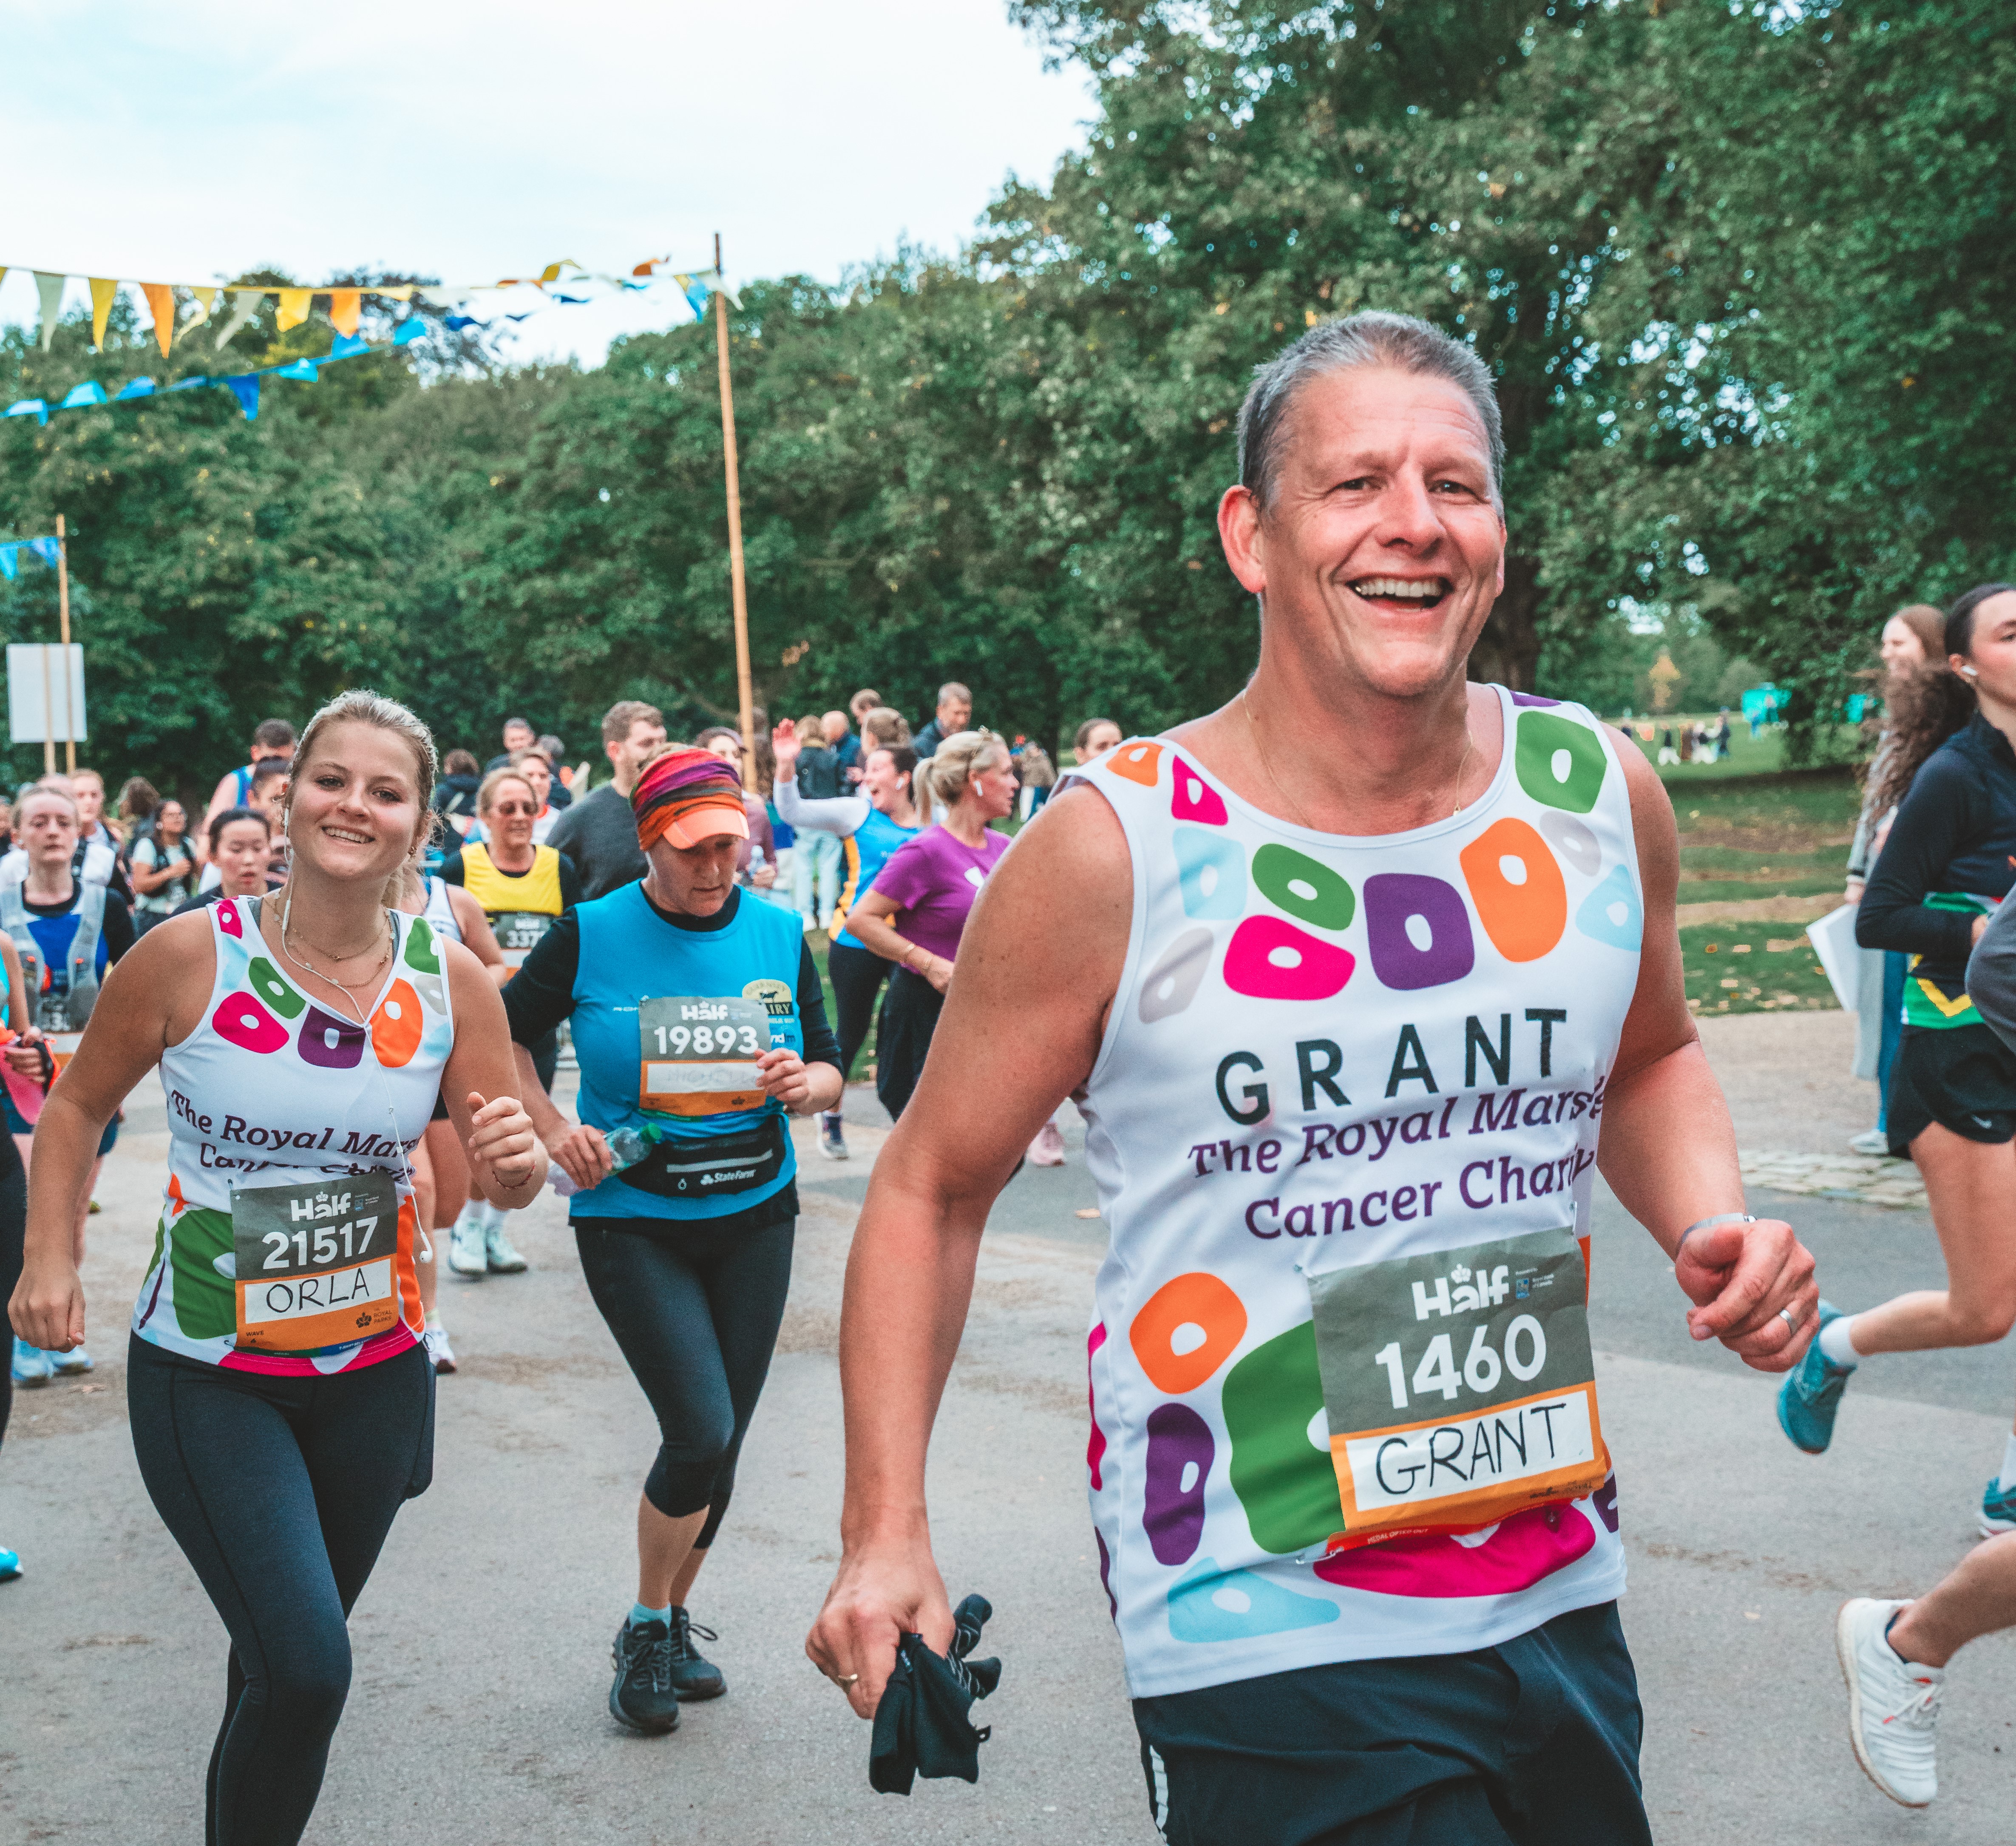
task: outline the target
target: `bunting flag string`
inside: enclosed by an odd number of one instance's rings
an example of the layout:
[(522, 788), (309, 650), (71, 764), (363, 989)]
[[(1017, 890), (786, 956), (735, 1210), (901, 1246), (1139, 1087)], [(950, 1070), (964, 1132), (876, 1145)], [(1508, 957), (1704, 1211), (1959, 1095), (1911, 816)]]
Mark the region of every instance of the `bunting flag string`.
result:
[[(54, 405), (39, 398), (23, 398), (8, 406), (0, 416), (34, 416), (44, 427), (53, 413), (138, 401), (157, 395), (209, 387), (225, 388), (235, 395), (248, 421), (258, 415), (261, 379), (271, 377), (310, 384), (317, 382), (321, 368), (375, 351), (409, 345), (427, 334), (427, 323), (416, 316), (401, 323), (389, 342), (376, 344), (354, 334), (338, 334), (330, 353), (319, 358), (305, 357), (247, 373), (218, 377), (192, 376), (160, 388), (150, 377), (138, 377), (110, 395), (96, 380), (80, 384)], [(21, 542), (54, 547), (55, 539)], [(12, 578), (12, 565), (0, 562), (0, 568)], [(53, 561), (53, 550), (45, 554)]]
[[(219, 296), (230, 297), (228, 313), (218, 327), (215, 344), (222, 348), (270, 296), (276, 299), (278, 327), (283, 332), (305, 323), (318, 300), (339, 334), (355, 336), (366, 295), (383, 302), (419, 303), (443, 310), (459, 310), (477, 298), (524, 287), (536, 290), (548, 305), (574, 307), (610, 296), (571, 292), (590, 283), (619, 294), (647, 290), (664, 274), (679, 287), (697, 319), (704, 319), (711, 291), (720, 290), (738, 309), (740, 302), (715, 269), (672, 272), (669, 257), (646, 259), (624, 275), (590, 271), (571, 258), (549, 263), (535, 274), (459, 285), (309, 287), (149, 281), (32, 270), (39, 301), (39, 348), (49, 351), (66, 285), (73, 279), (85, 283), (92, 305), (93, 345), (100, 347), (118, 290), (131, 287), (146, 302), (161, 355), (168, 356), (175, 340), (211, 320)], [(489, 324), (476, 315), (455, 311), (445, 317), (451, 329)], [(0, 264), (0, 279), (16, 266)], [(504, 318), (521, 321), (524, 314), (509, 314)]]
[(12, 583), (17, 579), (20, 553), (24, 551), (38, 558), (51, 570), (57, 568), (61, 541), (56, 535), (0, 543), (0, 577)]

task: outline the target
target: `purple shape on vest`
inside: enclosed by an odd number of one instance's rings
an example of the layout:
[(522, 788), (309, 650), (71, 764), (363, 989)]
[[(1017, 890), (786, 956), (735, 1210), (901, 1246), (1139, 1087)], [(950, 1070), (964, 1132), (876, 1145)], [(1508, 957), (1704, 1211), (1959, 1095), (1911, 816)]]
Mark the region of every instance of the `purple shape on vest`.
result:
[(1535, 695), (1513, 692), (1510, 695), (1513, 704), (1517, 707), (1552, 708), (1557, 705), (1561, 701)]
[(297, 1048), (303, 1060), (311, 1065), (333, 1069), (352, 1069), (360, 1064), (367, 1036), (365, 1027), (355, 1022), (345, 1021), (311, 1003), (297, 1034)]
[[(1389, 990), (1412, 990), (1446, 984), (1468, 976), (1474, 964), (1474, 939), (1464, 900), (1453, 886), (1438, 878), (1424, 874), (1390, 873), (1373, 875), (1365, 882), (1364, 898), (1369, 952), (1376, 978)], [(1409, 935), (1408, 924), (1418, 918), (1429, 934), (1427, 946), (1419, 946)]]
[[(1204, 1487), (1215, 1455), (1215, 1443), (1209, 1427), (1197, 1413), (1183, 1404), (1165, 1403), (1150, 1413), (1147, 1425), (1148, 1440), (1145, 1469), (1143, 1527), (1157, 1560), (1166, 1567), (1183, 1564), (1195, 1553), (1201, 1542), (1204, 1523)], [(1193, 1465), (1195, 1476), (1186, 1488), (1183, 1478)]]

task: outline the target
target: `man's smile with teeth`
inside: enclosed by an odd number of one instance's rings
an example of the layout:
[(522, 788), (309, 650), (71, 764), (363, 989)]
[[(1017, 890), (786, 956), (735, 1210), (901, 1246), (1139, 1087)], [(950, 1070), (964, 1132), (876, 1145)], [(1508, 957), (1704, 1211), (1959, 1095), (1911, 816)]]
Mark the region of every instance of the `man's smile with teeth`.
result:
[(1393, 577), (1370, 577), (1352, 582), (1348, 586), (1357, 595), (1367, 598), (1383, 597), (1430, 602), (1436, 601), (1449, 593), (1451, 587), (1447, 579), (1438, 577), (1417, 579)]

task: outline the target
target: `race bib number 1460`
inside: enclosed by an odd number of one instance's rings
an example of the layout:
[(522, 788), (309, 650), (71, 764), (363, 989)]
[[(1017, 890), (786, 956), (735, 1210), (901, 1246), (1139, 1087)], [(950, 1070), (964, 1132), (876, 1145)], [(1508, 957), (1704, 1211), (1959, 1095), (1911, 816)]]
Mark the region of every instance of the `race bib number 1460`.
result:
[(1600, 1486), (1610, 1469), (1600, 1426), (1586, 1318), (1587, 1275), (1582, 1246), (1567, 1228), (1321, 1274), (1309, 1278), (1330, 1442), (1345, 1521), (1334, 1549), (1417, 1532), (1461, 1533), (1479, 1530), (1534, 1504), (1580, 1498)]

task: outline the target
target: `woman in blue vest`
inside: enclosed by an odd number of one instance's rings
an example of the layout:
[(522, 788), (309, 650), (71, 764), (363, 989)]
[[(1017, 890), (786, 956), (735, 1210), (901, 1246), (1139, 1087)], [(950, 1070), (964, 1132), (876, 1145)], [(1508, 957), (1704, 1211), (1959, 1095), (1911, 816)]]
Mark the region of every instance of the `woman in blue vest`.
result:
[[(826, 968), (834, 990), (841, 1071), (847, 1077), (869, 1029), (883, 984), (895, 964), (871, 950), (844, 927), (852, 908), (869, 890), (884, 863), (925, 824), (912, 798), (911, 778), (918, 759), (909, 745), (877, 745), (865, 760), (859, 795), (819, 800), (800, 795), (794, 773), (802, 742), (792, 721), (786, 720), (772, 733), (776, 767), (774, 795), (780, 816), (793, 827), (824, 830), (840, 836), (844, 877), (834, 915)], [(821, 1118), (821, 1152), (831, 1159), (847, 1159), (841, 1100)]]
[(531, 1045), (568, 1019), (580, 1069), (579, 1125), (567, 1123), (536, 1082), (525, 1086), (538, 1137), (575, 1185), (570, 1216), (590, 1291), (658, 1419), (662, 1439), (638, 1509), (638, 1599), (616, 1638), (610, 1711), (621, 1723), (652, 1733), (676, 1728), (679, 1700), (715, 1697), (725, 1689), (722, 1674), (695, 1651), (686, 1601), (727, 1506), (740, 1446), (762, 1387), (786, 1301), (797, 1206), (795, 1151), (785, 1118), (829, 1108), (841, 1094), (838, 1047), (827, 1024), (818, 974), (797, 914), (751, 898), (736, 885), (737, 852), (749, 835), (739, 771), (708, 751), (669, 745), (646, 764), (631, 798), (650, 868), (644, 879), (566, 912), (528, 956), (504, 994), (521, 1068), (530, 1072)]

